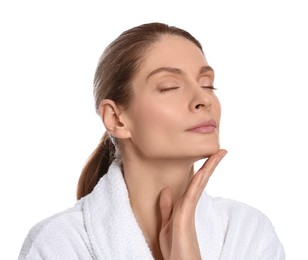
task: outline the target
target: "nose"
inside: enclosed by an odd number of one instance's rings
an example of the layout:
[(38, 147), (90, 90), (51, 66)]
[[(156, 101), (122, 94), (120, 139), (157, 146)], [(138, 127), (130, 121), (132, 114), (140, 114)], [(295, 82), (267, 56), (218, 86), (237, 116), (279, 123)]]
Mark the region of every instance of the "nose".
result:
[(190, 110), (194, 112), (196, 112), (204, 110), (210, 110), (212, 105), (213, 99), (213, 90), (211, 89), (203, 88), (199, 86), (195, 88), (190, 102)]

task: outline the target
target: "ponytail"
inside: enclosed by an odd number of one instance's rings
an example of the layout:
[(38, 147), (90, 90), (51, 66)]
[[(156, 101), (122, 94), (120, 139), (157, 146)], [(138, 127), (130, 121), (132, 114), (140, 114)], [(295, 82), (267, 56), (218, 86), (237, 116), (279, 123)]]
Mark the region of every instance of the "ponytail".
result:
[(101, 140), (97, 148), (93, 152), (90, 156), (86, 164), (83, 169), (78, 182), (77, 195), (78, 200), (90, 193), (91, 193), (95, 186), (103, 175), (106, 174), (110, 165), (115, 158), (115, 147), (112, 141), (109, 136), (108, 132), (106, 131)]

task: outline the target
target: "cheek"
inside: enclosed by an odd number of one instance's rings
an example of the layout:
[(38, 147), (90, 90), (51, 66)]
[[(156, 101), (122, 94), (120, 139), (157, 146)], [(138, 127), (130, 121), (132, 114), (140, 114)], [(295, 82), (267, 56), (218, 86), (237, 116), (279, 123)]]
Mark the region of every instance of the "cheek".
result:
[(133, 116), (132, 124), (131, 131), (132, 141), (135, 147), (144, 154), (148, 156), (157, 156), (162, 155), (167, 147), (163, 145), (171, 142), (171, 139), (175, 138), (175, 134), (179, 127), (180, 117), (180, 113), (172, 107), (165, 106), (162, 104), (157, 104), (157, 101), (152, 103), (148, 101), (148, 102), (142, 104), (138, 104), (138, 109), (134, 109), (135, 112)]
[(158, 134), (162, 134), (161, 131), (167, 132), (172, 129), (176, 124), (177, 120), (176, 111), (172, 108), (174, 107), (169, 107), (155, 103), (153, 103), (147, 102), (146, 104), (142, 105), (143, 109), (138, 112), (139, 116), (139, 117), (136, 122), (139, 126), (139, 128), (146, 128), (150, 133), (155, 132)]
[(220, 121), (221, 113), (221, 107), (220, 102), (216, 95), (214, 97), (213, 95), (212, 111), (212, 112), (217, 120), (218, 120), (218, 122)]

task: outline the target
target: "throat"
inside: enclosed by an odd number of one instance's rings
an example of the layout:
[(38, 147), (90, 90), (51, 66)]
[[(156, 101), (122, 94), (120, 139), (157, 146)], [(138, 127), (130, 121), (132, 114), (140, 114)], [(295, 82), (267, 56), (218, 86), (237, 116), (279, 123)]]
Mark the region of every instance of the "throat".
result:
[(127, 161), (123, 160), (123, 173), (129, 195), (131, 207), (137, 221), (142, 231), (146, 241), (155, 259), (163, 259), (162, 256), (159, 244), (159, 236), (161, 228), (161, 213), (159, 205), (161, 191), (167, 187), (171, 188), (172, 194), (172, 201), (175, 202), (183, 195), (192, 178), (194, 173), (193, 164), (177, 162), (177, 164), (173, 163), (160, 163), (158, 164), (146, 163), (146, 161), (140, 161), (140, 163), (136, 163), (130, 164), (131, 160)]
[(163, 259), (160, 248), (159, 241), (159, 237), (161, 226), (161, 217), (159, 207), (159, 202), (157, 199), (156, 203), (151, 203), (150, 201), (141, 208), (132, 205), (133, 211), (140, 228), (147, 243), (155, 260), (158, 259)]

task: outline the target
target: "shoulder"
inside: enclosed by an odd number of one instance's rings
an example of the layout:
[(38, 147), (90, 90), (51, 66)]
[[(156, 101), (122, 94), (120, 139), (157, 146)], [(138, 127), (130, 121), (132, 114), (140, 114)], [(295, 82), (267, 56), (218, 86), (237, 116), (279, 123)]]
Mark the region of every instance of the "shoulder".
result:
[(263, 212), (256, 208), (245, 203), (225, 198), (208, 196), (209, 207), (220, 220), (222, 224), (225, 236), (225, 247), (228, 248), (228, 254), (230, 254), (230, 250), (234, 252), (244, 251), (247, 255), (251, 254), (260, 256), (263, 259), (284, 259), (284, 250), (273, 225), (269, 218)]
[(39, 222), (31, 228), (23, 244), (20, 254), (19, 259), (63, 259), (70, 256), (70, 251), (75, 254), (78, 250), (89, 251), (89, 244), (83, 222), (83, 212), (82, 214), (83, 200), (77, 202), (75, 206), (64, 211), (56, 214)]
[(208, 195), (208, 199), (211, 205), (215, 211), (217, 211), (223, 216), (229, 219), (229, 221), (243, 219), (241, 220), (247, 219), (251, 222), (257, 222), (268, 221), (268, 218), (263, 212), (256, 208), (243, 202), (238, 201), (230, 199), (228, 199), (220, 197), (213, 197)]
[(210, 205), (211, 210), (215, 212), (228, 229), (236, 229), (245, 233), (249, 233), (258, 232), (266, 228), (268, 229), (273, 228), (271, 222), (267, 216), (260, 210), (243, 202), (238, 201), (230, 199), (219, 197), (214, 197), (208, 196), (208, 200)]

